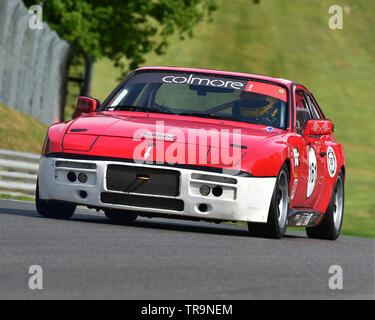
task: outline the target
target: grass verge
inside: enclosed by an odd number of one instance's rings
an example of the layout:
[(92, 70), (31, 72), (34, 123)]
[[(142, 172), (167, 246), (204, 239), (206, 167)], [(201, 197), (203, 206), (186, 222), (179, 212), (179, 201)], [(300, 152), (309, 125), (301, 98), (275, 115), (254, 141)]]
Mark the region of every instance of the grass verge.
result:
[(39, 154), (41, 152), (44, 140), (47, 130), (47, 126), (34, 118), (0, 104), (0, 112), (1, 116), (0, 127), (0, 149), (5, 149)]

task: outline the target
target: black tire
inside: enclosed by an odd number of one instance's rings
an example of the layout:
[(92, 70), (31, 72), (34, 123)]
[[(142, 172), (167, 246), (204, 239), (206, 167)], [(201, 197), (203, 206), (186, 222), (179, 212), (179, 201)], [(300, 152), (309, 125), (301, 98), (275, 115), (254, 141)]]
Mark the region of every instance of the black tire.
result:
[(36, 193), (35, 202), (37, 211), (40, 215), (48, 218), (59, 219), (68, 219), (72, 217), (77, 206), (74, 204), (51, 201), (41, 200), (39, 197), (39, 183), (37, 179)]
[(332, 191), (331, 198), (327, 209), (322, 220), (318, 226), (306, 228), (306, 233), (309, 238), (329, 240), (336, 240), (339, 236), (341, 231), (344, 213), (344, 176), (342, 171), (340, 171), (336, 179), (334, 187)]
[(105, 215), (110, 219), (115, 222), (122, 223), (130, 223), (134, 221), (137, 217), (137, 214), (133, 212), (124, 210), (109, 209), (105, 209), (107, 210), (104, 210)]
[[(270, 207), (268, 215), (267, 223), (248, 223), (248, 229), (251, 236), (273, 238), (277, 239), (281, 239), (285, 234), (287, 226), (287, 221), (289, 209), (290, 196), (289, 187), (289, 172), (288, 167), (286, 163), (284, 163), (277, 177), (276, 181), (275, 186), (271, 200)], [(279, 210), (281, 205), (281, 211)]]

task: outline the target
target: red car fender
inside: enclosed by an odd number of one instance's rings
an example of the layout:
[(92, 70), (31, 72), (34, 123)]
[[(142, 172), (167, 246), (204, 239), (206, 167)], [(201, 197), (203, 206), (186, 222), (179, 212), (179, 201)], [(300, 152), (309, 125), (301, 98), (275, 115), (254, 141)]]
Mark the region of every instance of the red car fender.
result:
[(46, 156), (51, 153), (61, 152), (63, 151), (62, 144), (63, 138), (66, 131), (72, 121), (65, 123), (57, 123), (50, 126), (47, 133), (42, 150), (42, 155)]
[(274, 150), (270, 150), (270, 148), (266, 149), (264, 157), (259, 156), (254, 160), (249, 161), (248, 167), (250, 172), (253, 176), (260, 177), (276, 177), (285, 161), (287, 162), (291, 172), (289, 173), (293, 174), (290, 158), (290, 154), (293, 152), (291, 147), (283, 144), (279, 144)]

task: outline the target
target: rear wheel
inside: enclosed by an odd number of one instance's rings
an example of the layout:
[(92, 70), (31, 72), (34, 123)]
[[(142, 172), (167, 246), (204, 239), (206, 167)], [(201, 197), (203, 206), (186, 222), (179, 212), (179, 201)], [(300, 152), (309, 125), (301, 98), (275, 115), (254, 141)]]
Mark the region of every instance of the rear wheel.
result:
[(314, 227), (310, 227), (306, 228), (306, 233), (309, 238), (321, 239), (330, 240), (335, 240), (339, 237), (341, 230), (343, 220), (344, 208), (344, 179), (342, 171), (340, 171), (337, 177), (332, 193), (329, 205), (325, 214), (321, 222), (318, 226)]
[(62, 203), (54, 201), (41, 200), (39, 196), (39, 183), (37, 179), (37, 181), (35, 201), (37, 212), (41, 215), (48, 218), (59, 219), (68, 219), (72, 217), (76, 208), (75, 204), (66, 203)]
[(106, 209), (104, 212), (106, 216), (107, 217), (112, 220), (116, 222), (123, 223), (128, 223), (132, 222), (137, 218), (137, 214), (133, 212), (122, 210), (110, 209)]
[(250, 235), (280, 239), (284, 236), (287, 226), (287, 219), (289, 208), (289, 172), (288, 168), (286, 164), (284, 164), (281, 169), (277, 177), (268, 215), (267, 223), (253, 223), (249, 222), (248, 227)]

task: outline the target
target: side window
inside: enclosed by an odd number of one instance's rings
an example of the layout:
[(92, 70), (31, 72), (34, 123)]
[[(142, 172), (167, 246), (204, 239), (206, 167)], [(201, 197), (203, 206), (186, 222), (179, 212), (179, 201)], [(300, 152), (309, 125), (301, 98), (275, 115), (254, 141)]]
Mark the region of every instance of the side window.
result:
[(313, 119), (307, 102), (304, 94), (302, 90), (297, 90), (295, 94), (296, 102), (296, 132), (299, 134), (303, 134), (304, 129), (307, 121)]
[(313, 100), (309, 94), (306, 94), (307, 100), (312, 117), (314, 120), (321, 119), (321, 117), (318, 110), (317, 109)]

